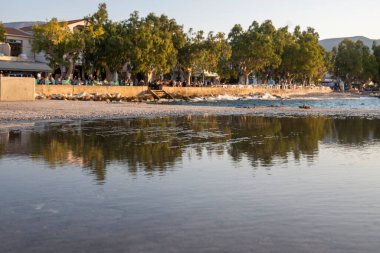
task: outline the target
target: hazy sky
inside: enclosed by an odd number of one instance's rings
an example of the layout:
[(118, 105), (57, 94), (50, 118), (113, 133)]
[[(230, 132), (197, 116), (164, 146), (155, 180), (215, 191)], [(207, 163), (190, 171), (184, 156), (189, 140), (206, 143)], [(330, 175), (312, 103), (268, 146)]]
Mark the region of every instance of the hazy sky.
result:
[[(296, 24), (304, 28), (310, 26), (315, 28), (319, 33), (321, 38), (352, 36), (360, 35), (375, 39), (380, 39), (380, 0), (374, 0), (260, 0), (168, 0), (105, 0), (108, 6), (110, 18), (116, 21), (127, 19), (132, 11), (137, 10), (142, 15), (152, 12), (159, 14), (163, 13), (177, 20), (177, 22), (184, 25), (186, 30), (191, 27), (197, 30), (201, 29), (205, 31), (219, 31), (228, 33), (234, 24), (241, 23), (246, 29), (253, 20), (262, 21), (271, 19), (276, 27), (288, 25), (292, 30)], [(80, 18), (96, 11), (99, 1), (93, 0), (0, 0), (0, 21), (4, 22), (23, 21), (45, 21), (51, 18), (56, 17), (63, 20)]]

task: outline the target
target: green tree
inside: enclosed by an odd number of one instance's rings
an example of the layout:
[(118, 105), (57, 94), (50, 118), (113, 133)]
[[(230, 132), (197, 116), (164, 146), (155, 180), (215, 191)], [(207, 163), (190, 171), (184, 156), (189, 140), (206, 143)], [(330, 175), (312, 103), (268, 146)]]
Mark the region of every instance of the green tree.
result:
[(292, 34), (288, 33), (283, 42), (284, 44), (281, 56), (281, 63), (277, 71), (280, 77), (285, 80), (288, 84), (292, 83), (293, 79), (295, 79), (297, 75), (298, 68), (300, 64), (299, 59), (299, 49), (300, 47), (295, 36)]
[(248, 76), (253, 73), (256, 74), (273, 64), (279, 62), (278, 56), (275, 51), (274, 39), (275, 29), (271, 22), (269, 20), (259, 25), (255, 20), (252, 24), (245, 32), (240, 25), (235, 25), (232, 29), (228, 36), (232, 49), (231, 63), (237, 67), (239, 75), (239, 83), (248, 84)]
[(302, 32), (298, 37), (297, 35), (297, 41), (299, 45), (299, 53), (298, 55), (300, 63), (299, 68), (299, 78), (305, 83), (311, 84), (312, 80), (317, 81), (323, 76), (326, 71), (325, 60), (325, 51), (323, 47), (318, 44), (319, 36), (312, 27), (307, 29), (307, 30)]
[(273, 80), (279, 81), (284, 78), (283, 71), (283, 59), (285, 55), (285, 51), (291, 42), (292, 34), (289, 33), (288, 28), (289, 27), (282, 27), (271, 33), (272, 38), (273, 36), (275, 55), (276, 53), (276, 57), (273, 57), (272, 61), (269, 66), (264, 69), (260, 75), (262, 79), (266, 80), (271, 79), (275, 79)]
[(6, 40), (5, 33), (5, 29), (3, 24), (2, 23), (1, 21), (0, 24), (0, 42), (4, 42)]
[(67, 22), (60, 22), (55, 18), (54, 18), (46, 24), (33, 26), (34, 36), (32, 44), (32, 50), (38, 53), (44, 51), (48, 60), (53, 68), (60, 67), (62, 74), (65, 67), (66, 71), (65, 79), (71, 79), (75, 63), (79, 58), (83, 48), (84, 44), (82, 31), (78, 30), (70, 31)]
[(225, 38), (224, 33), (219, 33), (214, 35), (211, 31), (205, 39), (203, 31), (201, 31), (194, 33), (190, 30), (187, 36), (186, 42), (184, 46), (179, 50), (179, 65), (185, 74), (186, 82), (190, 84), (192, 73), (197, 72), (201, 73), (205, 71), (216, 72), (221, 63), (222, 62), (226, 62), (230, 57), (231, 53), (231, 49)]
[(145, 82), (150, 82), (155, 75), (162, 75), (170, 72), (175, 66), (177, 64), (178, 50), (183, 47), (185, 41), (182, 26), (178, 25), (174, 19), (169, 19), (166, 15), (157, 16), (152, 13), (144, 18), (139, 18), (138, 13), (134, 12), (128, 20), (124, 22), (130, 42), (131, 57), (130, 58), (134, 73), (145, 73)]
[(376, 57), (372, 54), (367, 46), (361, 41), (354, 42), (350, 40), (346, 39), (340, 43), (337, 49), (334, 49), (335, 54), (334, 57), (334, 72), (337, 77), (341, 78), (344, 82), (348, 84), (351, 90), (353, 84), (359, 84), (361, 89), (364, 83), (376, 77), (376, 72), (377, 68)]
[(100, 3), (96, 12), (90, 16), (85, 17), (86, 23), (84, 30), (84, 37), (85, 43), (83, 51), (83, 64), (87, 73), (91, 76), (94, 72), (103, 68), (101, 64), (99, 58), (99, 51), (100, 51), (98, 46), (100, 43), (99, 41), (104, 34), (104, 27), (108, 21), (108, 14), (107, 7), (105, 3)]
[(318, 44), (319, 36), (312, 28), (309, 28), (305, 31), (301, 31), (301, 27), (297, 26), (292, 34), (288, 34), (284, 35), (283, 45), (283, 49), (281, 57), (281, 63), (279, 67), (279, 71), (281, 78), (285, 79), (287, 83), (292, 83), (294, 79), (300, 82), (311, 84), (312, 81), (316, 82), (323, 77), (328, 68), (327, 62), (330, 56), (326, 54), (325, 50)]
[(375, 76), (374, 80), (378, 85), (380, 82), (380, 45), (377, 45), (375, 41), (372, 47), (373, 53), (373, 54), (375, 58), (377, 64), (377, 68), (375, 72), (376, 75)]

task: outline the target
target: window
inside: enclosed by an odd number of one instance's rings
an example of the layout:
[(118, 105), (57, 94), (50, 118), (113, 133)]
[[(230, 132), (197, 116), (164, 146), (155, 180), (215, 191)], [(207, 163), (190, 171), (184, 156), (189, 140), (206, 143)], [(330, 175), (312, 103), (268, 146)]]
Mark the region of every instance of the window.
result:
[(9, 39), (5, 42), (8, 43), (10, 45), (11, 49), (11, 56), (13, 56), (18, 57), (21, 53), (22, 55), (22, 40), (19, 40)]

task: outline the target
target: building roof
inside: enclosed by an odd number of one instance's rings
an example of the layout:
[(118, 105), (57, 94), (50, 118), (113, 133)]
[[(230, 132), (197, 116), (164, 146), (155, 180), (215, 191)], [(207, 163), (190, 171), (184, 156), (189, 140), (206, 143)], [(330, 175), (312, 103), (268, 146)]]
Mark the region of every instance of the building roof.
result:
[(28, 26), (26, 27), (22, 27), (18, 29), (21, 30), (27, 33), (33, 33), (33, 26)]
[(33, 37), (30, 34), (19, 29), (9, 27), (5, 27), (5, 34), (9, 36), (14, 36), (29, 37)]
[(85, 19), (81, 18), (83, 19), (70, 20), (66, 21), (69, 25), (75, 23), (82, 22), (80, 21), (85, 21)]
[(0, 61), (0, 70), (5, 71), (22, 71), (41, 72), (51, 72), (52, 70), (47, 64), (32, 62), (9, 61)]
[[(18, 28), (18, 30), (22, 30), (21, 31), (26, 33), (30, 36), (32, 33), (33, 35), (33, 26), (24, 26), (26, 27), (22, 27)], [(68, 25), (69, 25), (73, 24), (78, 23), (86, 20), (84, 19), (77, 19), (75, 20), (70, 20), (66, 21)], [(40, 24), (38, 25), (44, 25), (42, 24), (44, 23)]]

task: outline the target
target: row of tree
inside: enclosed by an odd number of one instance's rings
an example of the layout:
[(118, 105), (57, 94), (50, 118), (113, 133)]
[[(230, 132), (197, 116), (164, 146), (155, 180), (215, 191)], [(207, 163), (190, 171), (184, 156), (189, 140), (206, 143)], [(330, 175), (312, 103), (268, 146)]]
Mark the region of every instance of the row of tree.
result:
[[(190, 29), (186, 34), (180, 24), (164, 15), (158, 16), (152, 13), (142, 18), (134, 11), (127, 20), (116, 22), (109, 19), (106, 4), (101, 2), (97, 12), (85, 18), (87, 24), (80, 29), (70, 30), (67, 22), (60, 22), (54, 18), (45, 24), (33, 26), (34, 38), (32, 45), (34, 52), (44, 52), (54, 69), (61, 68), (61, 73), (67, 73), (63, 78), (71, 79), (76, 61), (80, 61), (87, 74), (105, 72), (107, 81), (114, 81), (123, 68), (127, 68), (130, 73), (143, 76), (147, 82), (171, 72), (175, 69), (184, 75), (187, 83), (190, 83), (191, 77), (194, 73), (217, 72), (223, 80), (247, 84), (252, 76), (264, 82), (271, 80), (278, 82), (311, 84), (317, 83), (328, 71), (349, 84), (364, 83), (370, 80), (380, 81), (380, 46), (374, 45), (372, 51), (360, 41), (356, 42), (345, 40), (331, 52), (327, 52), (320, 46), (318, 33), (312, 28), (302, 31), (298, 25), (293, 32), (289, 32), (288, 27), (275, 28), (270, 20), (260, 24), (254, 21), (246, 31), (239, 25), (235, 25), (227, 36), (222, 33), (212, 33), (206, 34), (202, 31), (194, 31)], [(0, 40), (5, 36), (0, 24)]]
[(351, 87), (354, 83), (362, 88), (364, 84), (368, 83), (372, 81), (379, 83), (380, 73), (380, 46), (376, 45), (376, 43), (373, 44), (372, 51), (360, 40), (355, 42), (346, 39), (340, 43), (338, 47), (333, 49), (332, 54), (333, 69), (335, 76), (342, 80)]
[(249, 76), (254, 75), (258, 78), (265, 81), (270, 79), (291, 81), (295, 80), (310, 83), (321, 78), (327, 69), (325, 50), (318, 43), (318, 35), (312, 28), (302, 32), (297, 26), (294, 33), (290, 33), (287, 27), (276, 29), (270, 20), (261, 24), (254, 22), (246, 31), (239, 25), (235, 25), (227, 37), (222, 33), (210, 33), (206, 35), (203, 31), (190, 31), (185, 33), (181, 25), (164, 15), (158, 16), (152, 13), (144, 17), (139, 17), (137, 12), (132, 13), (127, 21), (113, 22), (108, 17), (106, 4), (101, 3), (97, 12), (86, 18), (86, 26), (71, 33), (67, 23), (53, 19), (46, 24), (34, 26), (34, 32), (33, 51), (38, 52), (45, 52), (53, 67), (66, 67), (66, 78), (70, 78), (76, 61), (80, 59), (88, 74), (100, 69), (105, 69), (107, 80), (114, 80), (120, 70), (129, 62), (130, 72), (135, 74), (142, 73), (148, 82), (156, 76), (161, 76), (170, 72), (174, 69), (181, 70), (188, 83), (194, 72), (201, 73), (205, 71), (216, 72), (223, 78), (229, 80), (237, 79), (241, 83), (248, 83)]

